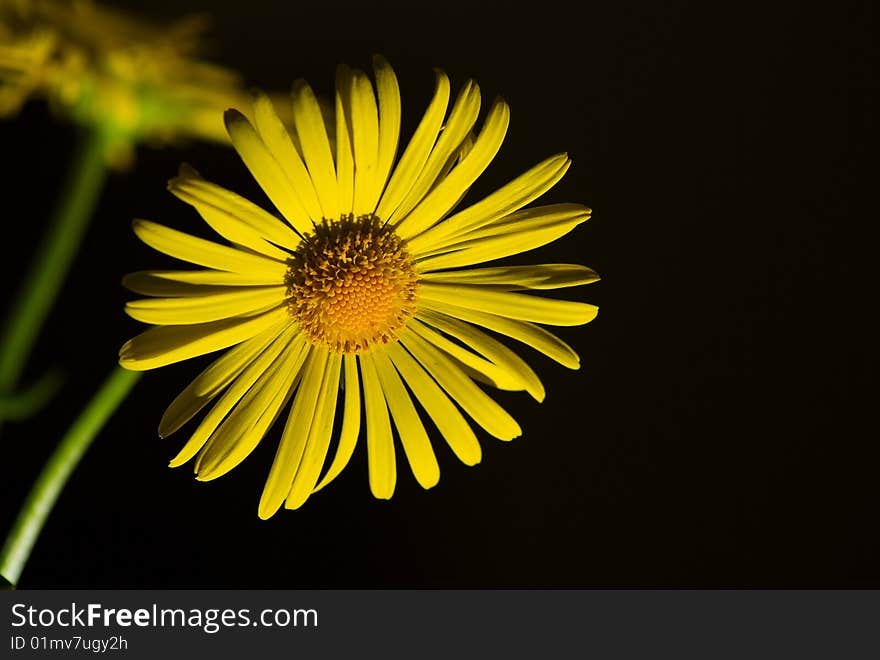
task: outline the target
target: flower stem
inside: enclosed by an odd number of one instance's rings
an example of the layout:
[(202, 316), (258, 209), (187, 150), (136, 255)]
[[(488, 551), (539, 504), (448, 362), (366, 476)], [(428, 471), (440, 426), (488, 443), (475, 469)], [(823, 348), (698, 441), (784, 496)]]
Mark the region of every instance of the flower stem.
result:
[(15, 393), (7, 397), (0, 397), (0, 420), (10, 420), (15, 421), (29, 418), (44, 406), (59, 391), (64, 379), (63, 374), (57, 369), (48, 369), (40, 378), (29, 385), (27, 389)]
[(33, 258), (28, 271), (9, 310), (0, 338), (0, 397), (12, 396), (40, 330), (62, 286), (100, 195), (107, 173), (105, 159), (106, 137), (102, 128), (84, 129), (51, 220)]
[(37, 478), (22, 508), (0, 553), (0, 575), (13, 586), (17, 584), (24, 566), (51, 510), (66, 482), (95, 437), (138, 380), (141, 373), (116, 367), (66, 433)]

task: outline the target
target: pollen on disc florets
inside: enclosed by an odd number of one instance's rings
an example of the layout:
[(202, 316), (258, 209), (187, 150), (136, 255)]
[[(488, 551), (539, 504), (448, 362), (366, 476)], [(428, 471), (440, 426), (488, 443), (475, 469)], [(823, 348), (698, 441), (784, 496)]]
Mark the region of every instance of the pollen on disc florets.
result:
[(306, 236), (288, 261), (289, 267), (285, 278), (290, 312), (312, 343), (326, 346), (338, 353), (359, 353), (368, 351), (374, 346), (396, 341), (398, 332), (414, 314), (418, 280), (411, 258), (391, 226), (385, 225), (374, 215), (344, 215), (340, 219), (324, 220), (314, 228), (314, 232)]

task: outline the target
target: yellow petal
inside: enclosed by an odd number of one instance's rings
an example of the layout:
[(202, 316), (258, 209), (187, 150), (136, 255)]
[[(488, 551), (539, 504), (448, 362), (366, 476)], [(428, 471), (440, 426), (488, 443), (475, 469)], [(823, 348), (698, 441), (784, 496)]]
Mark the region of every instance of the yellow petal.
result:
[(255, 336), (272, 326), (290, 318), (286, 305), (255, 316), (220, 320), (201, 324), (175, 326), (162, 326), (149, 329), (125, 343), (120, 350), (118, 363), (125, 368), (138, 371), (156, 368), (229, 347)]
[(361, 408), (360, 385), (358, 374), (357, 360), (354, 354), (347, 354), (343, 356), (345, 393), (343, 419), (336, 451), (333, 461), (324, 476), (315, 488), (315, 492), (323, 488), (335, 479), (348, 463), (354, 451), (360, 430)]
[(213, 433), (201, 453), (195, 468), (198, 481), (208, 481), (220, 477), (241, 463), (256, 447), (263, 438), (280, 410), (289, 399), (294, 383), (304, 359), (304, 341), (301, 336), (292, 340), (249, 390), (225, 420)]
[[(472, 130), (466, 136), (458, 148), (449, 158), (437, 178), (438, 182), (443, 181), (449, 174), (455, 166), (462, 162), (473, 149), (476, 143), (476, 138)], [(463, 197), (467, 189), (462, 194)]]
[(443, 391), (421, 366), (398, 343), (388, 347), (388, 355), (406, 383), (434, 422), (443, 437), (458, 458), (467, 465), (475, 465), (481, 461), (481, 448), (473, 430), (457, 408)]
[[(314, 223), (320, 222), (323, 215), (316, 191), (311, 178), (299, 153), (294, 146), (290, 134), (279, 118), (269, 97), (262, 93), (257, 93), (254, 102), (254, 117), (256, 130), (266, 147), (285, 175), (292, 192)], [(300, 131), (299, 136), (302, 142), (303, 136)]]
[(483, 428), (489, 433), (500, 440), (510, 440), (521, 435), (521, 430), (517, 422), (498, 404), (482, 390), (448, 358), (427, 342), (414, 333), (406, 333), (399, 341), (422, 365), (448, 394)]
[(133, 318), (142, 322), (160, 325), (179, 325), (204, 323), (256, 312), (281, 304), (287, 299), (287, 287), (284, 285), (271, 287), (238, 287), (231, 291), (210, 295), (196, 296), (140, 299), (128, 302), (125, 307), (126, 313)]
[(244, 197), (204, 179), (195, 169), (185, 164), (180, 167), (177, 177), (168, 182), (168, 189), (173, 193), (190, 204), (205, 204), (218, 209), (223, 209), (249, 226), (262, 237), (289, 250), (295, 250), (301, 238), (281, 220)]
[(420, 276), (420, 280), (429, 282), (489, 286), (496, 286), (507, 291), (526, 290), (547, 290), (588, 284), (599, 280), (598, 274), (590, 268), (576, 264), (543, 264), (537, 265), (498, 267), (424, 273)]
[(521, 383), (521, 389), (525, 389), (533, 398), (539, 402), (543, 401), (545, 393), (544, 387), (535, 372), (518, 355), (496, 340), (474, 327), (451, 317), (426, 310), (420, 310), (419, 317), (435, 328), (457, 339), (466, 346), (488, 359), (510, 378)]
[(201, 422), (188, 441), (178, 454), (170, 463), (170, 467), (177, 467), (191, 459), (205, 444), (225, 417), (239, 402), (247, 392), (265, 373), (296, 333), (296, 329), (291, 326), (282, 330), (269, 345), (251, 360), (234, 380), (223, 395)]
[(276, 276), (209, 270), (191, 270), (187, 271), (140, 271), (128, 274), (122, 280), (122, 285), (137, 294), (160, 297), (176, 297), (209, 295), (217, 293), (229, 292), (240, 287), (276, 285), (278, 281)]
[(448, 104), (450, 93), (449, 79), (444, 72), (437, 69), (434, 95), (427, 109), (395, 169), (375, 213), (382, 219), (390, 218), (414, 185), (434, 146), (441, 128)]
[(285, 223), (250, 201), (220, 186), (203, 179), (196, 170), (187, 165), (181, 165), (178, 176), (170, 181), (168, 187), (172, 193), (195, 207), (206, 206), (225, 211), (250, 227), (260, 236), (288, 250), (296, 250), (301, 238)]
[(368, 471), (371, 491), (377, 499), (390, 499), (394, 492), (396, 481), (396, 462), (388, 410), (371, 354), (365, 353), (359, 355), (364, 393), (364, 399), (367, 435)]
[(420, 299), (441, 302), (469, 309), (482, 311), (514, 319), (561, 326), (581, 325), (589, 322), (595, 318), (598, 308), (594, 305), (571, 301), (550, 299), (532, 295), (506, 292), (487, 289), (479, 286), (421, 283), (419, 290)]
[(285, 502), (285, 509), (296, 509), (303, 505), (313, 491), (315, 487), (330, 446), (336, 411), (337, 396), (340, 382), (341, 354), (331, 353), (328, 359), (306, 447)]
[(248, 169), (272, 202), (294, 229), (301, 234), (307, 233), (313, 227), (308, 210), (300, 200), (287, 175), (254, 128), (244, 115), (235, 110), (227, 110), (224, 116), (228, 133), (234, 147)]
[(403, 239), (409, 239), (423, 232), (436, 223), (451, 210), (462, 197), (470, 185), (480, 176), (496, 155), (504, 139), (509, 123), (509, 108), (505, 102), (499, 99), (494, 104), (472, 149), (462, 161), (443, 179), (439, 180), (437, 184), (411, 212), (396, 225), (397, 231)]
[[(480, 356), (475, 354), (466, 348), (447, 338), (415, 319), (411, 319), (407, 327), (438, 348), (442, 350), (469, 368), (483, 375), (491, 385), (499, 389), (513, 391), (526, 390), (526, 385), (519, 376)], [(424, 318), (424, 314), (420, 313), (416, 318)]]
[[(289, 253), (271, 244), (262, 237), (260, 233), (229, 210), (206, 203), (189, 193), (185, 186), (176, 185), (175, 182), (181, 180), (181, 176), (169, 182), (169, 188), (177, 197), (193, 206), (209, 226), (224, 238), (231, 242), (242, 246), (271, 258), (283, 261), (290, 257)], [(189, 173), (186, 168), (182, 166), (182, 177)]]
[(283, 282), (288, 267), (284, 262), (225, 246), (178, 231), (150, 221), (138, 219), (133, 222), (133, 231), (143, 242), (157, 250), (175, 258), (208, 268), (241, 273), (258, 274), (262, 276), (275, 276), (275, 282)]
[(417, 254), (417, 268), (424, 272), (467, 266), (522, 253), (549, 243), (563, 236), (590, 217), (590, 210), (583, 206), (562, 204), (528, 209), (515, 213), (498, 222), (477, 229), (464, 235), (460, 242), (436, 247), (428, 246)]
[(397, 79), (393, 70), (385, 58), (377, 55), (373, 59), (379, 110), (379, 139), (377, 157), (376, 183), (379, 196), (383, 191), (397, 153), (401, 118), (401, 101)]
[(592, 212), (590, 208), (579, 204), (564, 203), (534, 207), (524, 209), (503, 217), (492, 223), (475, 227), (462, 236), (462, 240), (473, 240), (478, 238), (489, 237), (518, 232), (522, 232), (575, 222), (579, 224), (589, 219)]
[(360, 70), (353, 70), (351, 74), (350, 99), (351, 109), (350, 122), (354, 161), (354, 214), (359, 215), (372, 213), (375, 209), (381, 192), (378, 186), (378, 148), (379, 136), (378, 110), (372, 85), (368, 77)]
[(373, 352), (373, 359), (382, 389), (400, 438), (412, 472), (419, 484), (426, 489), (433, 487), (438, 483), (440, 475), (439, 466), (427, 434), (411, 399), (387, 355), (382, 352)]
[(416, 253), (426, 246), (436, 246), (450, 243), (468, 231), (487, 225), (516, 211), (545, 193), (561, 179), (569, 168), (571, 161), (565, 153), (547, 159), (480, 201), (446, 219), (410, 241), (410, 249)]
[(336, 83), (335, 109), (336, 125), (336, 170), (340, 212), (344, 214), (354, 213), (354, 165), (351, 136), (350, 115), (350, 70), (345, 65), (340, 65), (337, 70)]
[(174, 399), (164, 413), (159, 425), (159, 435), (164, 438), (176, 431), (194, 416), (242, 372), (271, 341), (281, 334), (283, 327), (279, 324), (227, 351), (204, 370)]
[(293, 94), (293, 113), (296, 129), (300, 139), (304, 158), (322, 210), (324, 218), (338, 218), (340, 214), (339, 196), (337, 184), (337, 175), (334, 165), (331, 147), (320, 106), (312, 90), (308, 84), (301, 80), (295, 83)]
[(288, 494), (294, 477), (301, 461), (314, 416), (327, 362), (328, 352), (320, 348), (312, 347), (308, 353), (301, 382), (297, 392), (260, 500), (258, 514), (261, 519), (268, 519), (278, 510)]
[(498, 333), (515, 339), (529, 346), (570, 369), (579, 369), (580, 364), (578, 355), (569, 345), (542, 327), (532, 324), (474, 310), (467, 309), (437, 302), (424, 301), (423, 308), (438, 311), (450, 316), (481, 326)]
[(455, 154), (475, 123), (479, 114), (481, 99), (478, 85), (474, 81), (470, 80), (465, 83), (454, 104), (448, 119), (427, 160), (421, 169), (418, 177), (403, 200), (388, 218), (395, 225), (403, 221), (414, 207), (419, 204), (433, 187), (439, 175), (451, 156)]

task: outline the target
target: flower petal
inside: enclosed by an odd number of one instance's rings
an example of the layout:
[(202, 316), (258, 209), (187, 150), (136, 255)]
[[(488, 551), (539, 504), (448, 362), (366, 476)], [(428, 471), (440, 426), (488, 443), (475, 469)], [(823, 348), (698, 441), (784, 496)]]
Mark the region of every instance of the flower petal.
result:
[(395, 169), (379, 203), (376, 213), (381, 219), (390, 218), (412, 188), (426, 163), (439, 134), (448, 104), (450, 93), (449, 79), (443, 71), (435, 70), (436, 78), (434, 95), (427, 109)]
[(258, 514), (261, 519), (268, 519), (278, 510), (287, 496), (303, 455), (314, 417), (328, 358), (328, 352), (312, 346), (308, 351), (302, 379), (297, 392), (263, 491), (259, 505)]
[(195, 468), (198, 481), (208, 481), (220, 477), (235, 467), (250, 454), (263, 438), (280, 410), (288, 401), (305, 357), (305, 343), (301, 336), (290, 341), (238, 403), (221, 425), (215, 429), (198, 458)]
[(439, 175), (451, 156), (457, 151), (476, 121), (479, 114), (481, 100), (479, 86), (472, 80), (468, 80), (458, 95), (448, 119), (427, 160), (421, 169), (418, 177), (404, 199), (386, 220), (395, 224), (402, 222), (411, 210), (420, 203), (433, 187)]
[(305, 81), (299, 80), (294, 84), (293, 97), (293, 116), (297, 132), (300, 138), (304, 158), (322, 210), (324, 218), (338, 218), (340, 214), (339, 194), (337, 183), (337, 175), (334, 165), (332, 152), (321, 108), (311, 88)]
[(165, 438), (177, 430), (196, 415), (204, 406), (212, 400), (248, 366), (283, 330), (283, 326), (279, 324), (268, 329), (262, 333), (243, 342), (227, 351), (204, 370), (173, 400), (164, 413), (159, 425), (159, 436)]
[(549, 243), (566, 234), (590, 217), (590, 210), (583, 206), (562, 204), (528, 209), (515, 213), (499, 222), (469, 232), (457, 243), (437, 247), (427, 246), (423, 251), (416, 253), (418, 269), (422, 272), (449, 269), (481, 263), (528, 251)]
[(373, 59), (379, 109), (379, 120), (378, 135), (379, 139), (377, 157), (377, 185), (380, 196), (384, 189), (395, 158), (397, 153), (401, 119), (401, 102), (398, 83), (395, 73), (388, 62), (384, 57), (377, 55)]
[(196, 170), (187, 165), (181, 165), (178, 176), (169, 181), (168, 188), (175, 196), (192, 205), (198, 210), (203, 206), (227, 213), (248, 226), (261, 237), (289, 250), (295, 250), (301, 239), (287, 224), (250, 201), (220, 186), (203, 179)]
[(390, 499), (394, 492), (396, 481), (396, 465), (392, 434), (388, 410), (371, 353), (363, 353), (358, 356), (360, 364), (364, 393), (364, 399), (367, 435), (368, 471), (371, 491), (377, 499)]
[(358, 374), (357, 359), (354, 354), (347, 354), (343, 356), (344, 372), (344, 383), (345, 395), (342, 427), (339, 434), (339, 440), (334, 458), (326, 473), (314, 490), (315, 493), (333, 481), (348, 463), (354, 451), (360, 430), (361, 410), (360, 384)]
[[(282, 170), (292, 191), (313, 222), (320, 222), (323, 214), (312, 179), (298, 151), (295, 147), (290, 134), (279, 118), (269, 97), (262, 93), (257, 93), (254, 100), (254, 118), (256, 131), (266, 148)], [(301, 143), (304, 136), (299, 132), (299, 136)]]
[(509, 377), (521, 383), (521, 388), (526, 390), (537, 402), (543, 401), (545, 394), (544, 387), (537, 375), (522, 358), (501, 343), (469, 324), (460, 321), (452, 317), (436, 313), (429, 310), (423, 310), (418, 314), (420, 318), (435, 328), (450, 335), (489, 360)]
[(128, 302), (125, 306), (125, 312), (134, 319), (147, 323), (161, 325), (179, 325), (205, 323), (252, 313), (279, 305), (287, 299), (287, 286), (283, 285), (271, 287), (239, 287), (231, 292), (216, 293), (212, 295), (141, 299)]
[(579, 369), (580, 365), (578, 354), (567, 344), (550, 332), (540, 326), (495, 315), (442, 303), (430, 301), (424, 301), (424, 308), (438, 311), (453, 317), (481, 326), (498, 333), (515, 339), (529, 346), (570, 369)]
[(531, 295), (491, 290), (479, 286), (421, 283), (419, 290), (420, 299), (447, 303), (459, 307), (487, 312), (514, 319), (551, 325), (566, 326), (582, 325), (594, 319), (598, 311), (598, 307), (587, 303), (552, 299)]
[(402, 377), (413, 392), (419, 402), (423, 406), (454, 453), (462, 462), (470, 466), (475, 465), (481, 461), (481, 447), (472, 429), (457, 407), (418, 362), (397, 343), (388, 347), (388, 355)]
[(426, 489), (433, 487), (438, 483), (440, 475), (439, 465), (427, 434), (409, 395), (392, 363), (383, 351), (372, 352), (373, 359), (384, 396), (390, 410), (412, 472), (419, 484)]
[(303, 456), (300, 462), (285, 502), (285, 509), (296, 509), (303, 505), (315, 488), (328, 452), (331, 440), (335, 417), (342, 359), (340, 354), (331, 353), (328, 358), (314, 416)]
[(138, 238), (151, 247), (172, 257), (198, 265), (225, 271), (254, 274), (265, 276), (275, 275), (275, 282), (283, 282), (288, 266), (283, 262), (222, 245), (181, 232), (147, 220), (138, 219), (133, 222), (133, 229)]
[(351, 73), (347, 66), (341, 65), (337, 68), (336, 83), (335, 109), (336, 125), (336, 171), (340, 210), (341, 214), (350, 214), (354, 212), (354, 161), (350, 120), (350, 97), (349, 93)]
[(420, 279), (427, 282), (461, 284), (487, 286), (497, 286), (507, 291), (527, 290), (545, 290), (584, 285), (600, 280), (598, 274), (588, 267), (576, 264), (542, 264), (534, 265), (487, 268), (432, 272), (421, 274)]
[(165, 326), (152, 328), (138, 335), (125, 343), (119, 351), (119, 364), (125, 368), (132, 370), (147, 370), (171, 364), (225, 348), (251, 338), (285, 319), (290, 319), (286, 305), (258, 315), (220, 320), (202, 324)]
[(288, 344), (297, 332), (294, 327), (287, 327), (280, 332), (264, 350), (251, 360), (234, 380), (223, 395), (201, 422), (188, 441), (178, 454), (170, 463), (170, 467), (177, 467), (190, 460), (206, 443), (226, 416), (241, 400), (252, 386), (259, 380)]
[(409, 239), (423, 232), (435, 224), (449, 212), (495, 157), (504, 139), (509, 123), (509, 108), (503, 100), (498, 99), (493, 106), (471, 150), (457, 166), (431, 190), (417, 206), (395, 226), (402, 239)]
[(416, 358), (446, 392), (482, 427), (489, 433), (500, 440), (510, 440), (521, 435), (521, 429), (517, 422), (496, 402), (484, 392), (448, 358), (437, 349), (414, 333), (405, 333), (400, 340), (401, 344)]
[(449, 217), (411, 240), (410, 249), (416, 252), (426, 246), (435, 246), (448, 244), (453, 242), (469, 231), (489, 224), (516, 211), (542, 195), (555, 185), (564, 175), (572, 162), (565, 153), (547, 159), (480, 201)]
[(375, 210), (381, 192), (379, 188), (378, 175), (379, 122), (377, 104), (372, 84), (366, 74), (358, 70), (352, 70), (350, 85), (350, 121), (354, 160), (354, 211), (355, 215), (369, 214)]
[(228, 133), (234, 147), (248, 169), (272, 202), (294, 229), (301, 234), (307, 233), (312, 227), (309, 211), (300, 199), (287, 175), (247, 118), (236, 110), (227, 110), (224, 116)]
[(416, 318), (409, 321), (407, 328), (416, 333), (436, 347), (442, 350), (462, 364), (484, 376), (490, 384), (499, 389), (511, 391), (521, 391), (526, 389), (526, 383), (514, 372), (509, 371), (489, 360), (475, 354), (466, 348), (452, 341), (419, 321), (424, 315), (420, 312)]
[(277, 275), (239, 273), (214, 270), (169, 270), (167, 271), (140, 271), (128, 274), (122, 280), (123, 286), (138, 294), (159, 297), (172, 297), (199, 296), (232, 291), (236, 288), (255, 286), (269, 286), (278, 284)]

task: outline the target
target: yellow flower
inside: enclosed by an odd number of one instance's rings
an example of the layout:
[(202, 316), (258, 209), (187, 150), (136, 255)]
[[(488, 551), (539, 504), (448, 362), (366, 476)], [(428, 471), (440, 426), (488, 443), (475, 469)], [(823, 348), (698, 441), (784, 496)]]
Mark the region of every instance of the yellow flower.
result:
[(108, 160), (120, 167), (130, 161), (133, 145), (141, 141), (166, 142), (189, 137), (227, 142), (221, 118), (223, 109), (243, 103), (239, 77), (229, 70), (192, 58), (198, 50), (198, 38), (203, 26), (199, 18), (189, 18), (168, 27), (159, 26), (100, 7), (87, 0), (0, 0), (0, 116), (14, 114), (29, 97), (45, 97), (54, 109), (80, 123), (101, 128), (110, 138)]
[[(311, 88), (300, 80), (293, 89), (293, 133), (284, 129), (266, 96), (256, 96), (252, 123), (232, 109), (225, 116), (233, 145), (284, 220), (208, 181), (186, 165), (169, 186), (172, 193), (192, 206), (228, 244), (207, 241), (143, 219), (134, 222), (135, 234), (154, 249), (205, 269), (138, 272), (127, 276), (124, 285), (147, 298), (129, 302), (125, 311), (136, 320), (156, 325), (123, 345), (119, 362), (128, 369), (147, 370), (233, 346), (209, 366), (173, 401), (159, 424), (161, 437), (176, 431), (216, 397), (220, 398), (170, 465), (178, 466), (198, 455), (194, 468), (199, 480), (211, 480), (231, 470), (253, 450), (291, 399), (292, 403), (259, 506), (260, 518), (271, 517), (283, 503), (293, 510), (334, 479), (348, 463), (359, 437), (364, 410), (370, 489), (376, 498), (391, 498), (397, 474), (392, 421), (415, 479), (427, 489), (439, 482), (439, 467), (415, 400), (460, 460), (470, 466), (481, 461), (481, 445), (462, 411), (489, 434), (504, 441), (521, 435), (519, 424), (473, 381), (505, 390), (525, 391), (541, 402), (545, 391), (537, 375), (517, 354), (485, 330), (523, 342), (569, 368), (578, 369), (579, 357), (567, 344), (537, 324), (572, 326), (591, 322), (598, 309), (586, 303), (548, 299), (527, 292), (586, 284), (599, 279), (594, 271), (576, 264), (470, 267), (536, 248), (559, 238), (590, 217), (590, 209), (573, 203), (523, 208), (557, 183), (571, 165), (566, 153), (550, 157), (475, 204), (455, 211), (463, 195), (495, 157), (508, 128), (509, 110), (503, 99), (494, 101), (477, 135), (472, 134), (481, 106), (478, 84), (467, 81), (449, 112), (450, 79), (438, 70), (433, 98), (401, 157), (397, 159), (401, 108), (397, 77), (385, 59), (374, 58), (375, 90), (366, 73), (341, 67), (336, 80), (335, 121), (327, 126)], [(324, 469), (336, 426), (339, 437), (332, 463)]]

